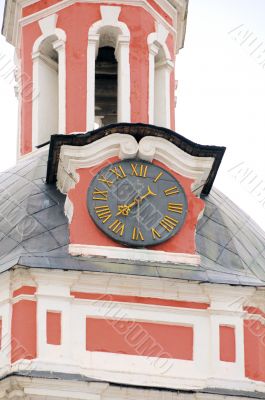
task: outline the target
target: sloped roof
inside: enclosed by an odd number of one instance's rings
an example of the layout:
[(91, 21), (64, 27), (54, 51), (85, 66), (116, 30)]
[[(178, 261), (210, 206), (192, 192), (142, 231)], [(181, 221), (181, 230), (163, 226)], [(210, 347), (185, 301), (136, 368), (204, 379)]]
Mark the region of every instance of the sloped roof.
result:
[(46, 176), (48, 152), (44, 151), (20, 162), (13, 168), (0, 174), (0, 273), (17, 265), (28, 267), (43, 268), (58, 268), (68, 270), (80, 270), (108, 272), (124, 274), (154, 276), (202, 282), (225, 283), (234, 285), (265, 286), (265, 234), (252, 220), (224, 195), (215, 189), (205, 198), (206, 206), (204, 216), (199, 222), (196, 236), (198, 252), (201, 256), (201, 267), (185, 266), (175, 266), (171, 264), (141, 263), (93, 258), (72, 257), (68, 253), (69, 236), (68, 231), (68, 222), (64, 214), (64, 205), (65, 197), (56, 189), (55, 184), (46, 184)]

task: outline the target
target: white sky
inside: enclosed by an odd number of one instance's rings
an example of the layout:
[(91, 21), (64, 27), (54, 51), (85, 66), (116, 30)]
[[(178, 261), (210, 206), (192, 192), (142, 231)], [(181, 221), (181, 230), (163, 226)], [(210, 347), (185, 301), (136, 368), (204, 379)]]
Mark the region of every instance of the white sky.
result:
[[(216, 180), (215, 185), (247, 212), (265, 230), (265, 29), (265, 0), (203, 0), (190, 0), (185, 46), (177, 58), (176, 76), (179, 82), (177, 93), (176, 124), (176, 131), (197, 143), (226, 146), (227, 150)], [(0, 128), (1, 132), (0, 163), (0, 171), (8, 168), (16, 163), (17, 119), (17, 102), (15, 98), (13, 84), (4, 75), (11, 69), (4, 65), (13, 59), (13, 48), (7, 44), (4, 38), (0, 35)], [(0, 21), (3, 12), (4, 0), (0, 0)]]

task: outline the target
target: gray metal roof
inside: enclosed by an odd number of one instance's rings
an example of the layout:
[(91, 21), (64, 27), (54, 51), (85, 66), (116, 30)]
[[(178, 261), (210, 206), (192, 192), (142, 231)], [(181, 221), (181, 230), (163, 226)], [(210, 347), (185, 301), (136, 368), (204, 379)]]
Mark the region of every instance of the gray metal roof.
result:
[(265, 234), (252, 220), (224, 195), (214, 188), (206, 199), (206, 209), (203, 217), (199, 222), (196, 236), (198, 252), (201, 256), (201, 265), (197, 267), (181, 265), (151, 263), (141, 263), (93, 258), (73, 257), (68, 254), (68, 222), (64, 214), (64, 206), (65, 196), (58, 192), (54, 184), (50, 185), (45, 183), (47, 164), (47, 151), (19, 162), (14, 168), (0, 174), (0, 273), (16, 265), (39, 268), (58, 268), (68, 270), (84, 270), (136, 275), (155, 276), (202, 282), (225, 283), (234, 285), (265, 286)]

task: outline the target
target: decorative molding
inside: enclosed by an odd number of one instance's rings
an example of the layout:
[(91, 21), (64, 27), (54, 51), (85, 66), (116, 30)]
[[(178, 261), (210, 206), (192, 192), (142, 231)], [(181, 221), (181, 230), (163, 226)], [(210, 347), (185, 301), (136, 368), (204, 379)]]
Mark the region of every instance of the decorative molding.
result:
[(58, 16), (57, 14), (53, 14), (39, 21), (39, 25), (43, 35), (46, 37), (47, 37), (53, 34), (57, 24)]
[(64, 209), (65, 216), (68, 218), (69, 224), (71, 224), (73, 216), (74, 210), (73, 204), (67, 195), (65, 202)]
[(214, 157), (198, 157), (188, 154), (167, 140), (166, 139), (152, 136), (145, 136), (139, 143), (139, 150), (138, 155), (140, 158), (151, 162), (155, 159), (165, 164), (169, 168), (178, 173), (195, 181), (193, 184), (193, 190), (197, 196), (200, 194), (203, 186), (206, 181), (212, 167), (214, 161)]
[[(43, 373), (43, 378), (36, 377), (30, 371), (32, 370), (30, 362), (25, 362), (24, 368), (27, 373), (23, 372), (23, 375), (9, 376), (2, 380), (0, 384), (1, 398), (8, 399), (46, 400), (48, 395), (50, 399), (89, 400), (98, 400), (102, 399), (109, 400), (113, 399), (122, 400), (140, 399), (145, 400), (182, 400), (222, 400), (227, 399), (246, 400), (246, 398), (261, 398), (258, 392), (264, 393), (264, 384), (249, 382), (249, 384), (242, 384), (242, 382), (231, 380), (230, 384), (232, 392), (231, 397), (227, 393), (224, 380), (213, 380), (215, 379), (201, 380), (195, 379), (191, 381), (195, 389), (191, 392), (185, 392), (183, 393), (179, 390), (160, 388), (155, 389), (154, 385), (150, 386), (137, 386), (123, 385), (119, 386), (117, 383), (96, 381), (89, 382), (81, 380), (82, 374), (81, 367), (78, 371), (81, 375), (75, 379), (70, 375), (66, 375), (64, 379), (53, 379), (59, 377), (59, 374)], [(34, 363), (34, 370), (39, 371), (48, 371), (52, 365), (48, 363)], [(209, 393), (200, 392), (204, 385), (209, 388)], [(221, 388), (217, 394), (211, 393), (211, 388), (217, 388)], [(23, 371), (23, 362), (19, 362), (18, 370)], [(242, 393), (245, 389), (246, 393)]]
[(147, 136), (141, 139), (139, 145), (133, 136), (125, 134), (114, 133), (100, 139), (90, 144), (80, 147), (65, 145), (61, 146), (60, 156), (57, 174), (57, 186), (60, 191), (65, 194), (79, 182), (79, 176), (76, 171), (80, 168), (87, 168), (98, 165), (108, 159), (115, 156), (121, 159), (138, 157), (151, 162), (155, 160), (162, 162), (167, 167), (177, 173), (194, 180), (193, 189), (196, 195), (200, 195), (203, 186), (207, 179), (212, 167), (214, 161), (214, 157), (196, 157), (188, 154), (166, 139), (152, 136)]
[[(66, 392), (59, 393), (59, 385), (62, 390), (67, 390), (67, 395), (70, 399), (77, 389), (80, 398), (89, 399), (88, 394), (93, 385), (94, 393), (100, 393), (109, 387), (107, 383), (89, 383), (70, 379), (65, 382), (62, 378), (62, 374), (79, 374), (94, 379), (128, 385), (140, 386), (141, 395), (148, 380), (153, 390), (146, 389), (153, 400), (155, 387), (177, 389), (197, 390), (206, 388), (232, 389), (236, 386), (240, 390), (265, 392), (264, 383), (251, 380), (244, 376), (244, 353), (243, 318), (234, 308), (229, 306), (230, 300), (240, 300), (243, 305), (245, 299), (255, 298), (259, 289), (244, 287), (233, 287), (229, 285), (201, 284), (172, 279), (160, 279), (159, 277), (135, 276), (96, 272), (65, 271), (45, 269), (26, 269), (21, 267), (5, 274), (5, 283), (1, 285), (1, 295), (10, 300), (10, 287), (16, 287), (20, 279), (26, 286), (33, 281), (38, 288), (37, 302), (38, 340), (38, 358), (34, 360), (22, 360), (10, 365), (7, 343), (11, 343), (9, 322), (12, 317), (12, 309), (8, 303), (1, 305), (4, 341), (0, 359), (2, 375), (7, 376), (20, 371), (42, 371), (43, 379), (46, 371), (51, 371), (45, 380), (38, 378), (14, 377), (20, 380), (20, 387), (28, 395), (39, 395), (66, 397)], [(86, 351), (84, 322), (87, 317), (96, 318), (114, 319), (118, 321), (117, 329), (123, 326), (122, 321), (146, 322), (187, 326), (194, 326), (194, 361), (188, 361), (173, 359), (159, 359), (155, 357), (133, 356), (124, 354)], [(211, 310), (187, 309), (180, 309), (159, 305), (119, 302), (111, 299), (110, 293), (150, 298), (154, 296), (159, 299), (169, 299), (193, 301), (211, 301), (213, 306)], [(235, 363), (219, 362), (219, 324), (235, 326), (236, 333), (237, 358)], [(51, 310), (62, 311), (62, 345), (55, 347), (46, 343), (46, 313)], [(89, 292), (104, 295), (98, 300), (72, 299), (71, 291)], [(47, 380), (56, 377), (56, 372), (60, 374), (60, 379)], [(1, 380), (0, 389), (3, 382), (6, 389), (7, 380)], [(86, 394), (82, 397), (79, 392), (84, 389)], [(137, 394), (135, 386), (133, 397)], [(109, 300), (105, 301), (104, 292)], [(120, 398), (113, 393), (113, 398)]]
[(112, 157), (118, 157), (121, 159), (136, 157), (138, 149), (138, 144), (134, 137), (130, 135), (115, 133), (83, 147), (76, 147), (67, 145), (63, 145), (61, 149), (57, 178), (57, 186), (60, 191), (65, 194), (72, 188), (74, 187), (79, 180), (79, 176), (76, 171), (80, 168), (86, 168), (95, 166)]
[(200, 256), (198, 255), (177, 253), (161, 251), (146, 249), (134, 249), (117, 247), (107, 246), (84, 245), (74, 244), (69, 244), (69, 253), (73, 256), (95, 256), (106, 257), (110, 259), (114, 259), (136, 261), (160, 263), (167, 263), (182, 264), (196, 266), (200, 266)]
[[(42, 35), (38, 37), (34, 43), (32, 50), (33, 57), (34, 57), (34, 53), (38, 52), (40, 47), (40, 46), (44, 40), (53, 35), (55, 35), (59, 41), (60, 39), (64, 44), (66, 41), (66, 33), (60, 28), (56, 28), (56, 26), (52, 27), (53, 25), (51, 23), (50, 17), (57, 17), (52, 15), (53, 16), (51, 16), (39, 21), (39, 25), (42, 31), (42, 29), (44, 29), (44, 33), (42, 33)], [(53, 18), (51, 22), (57, 21), (57, 18)]]
[[(30, 23), (37, 21), (38, 19), (46, 17), (74, 4), (75, 4), (76, 0), (64, 0), (58, 3), (36, 13), (27, 17), (21, 18), (22, 8), (28, 6), (37, 2), (39, 0), (19, 0), (14, 4), (10, 5), (10, 0), (7, 2), (7, 10), (4, 23), (4, 29), (3, 31), (8, 41), (14, 45), (18, 45), (18, 41), (22, 27)], [(128, 5), (136, 6), (144, 8), (148, 12), (159, 22), (169, 29), (174, 36), (175, 40), (175, 43), (183, 44), (183, 37), (185, 33), (185, 27), (187, 3), (183, 1), (178, 1), (176, 4), (176, 9), (170, 5), (167, 0), (159, 0), (159, 6), (173, 19), (173, 27), (145, 0), (127, 0)], [(79, 2), (87, 3), (86, 2), (94, 3), (98, 2), (98, 0), (80, 0)], [(115, 4), (120, 5), (124, 4), (122, 0), (116, 0)], [(113, 4), (113, 0), (106, 0), (105, 3)], [(179, 39), (177, 41), (177, 31)]]

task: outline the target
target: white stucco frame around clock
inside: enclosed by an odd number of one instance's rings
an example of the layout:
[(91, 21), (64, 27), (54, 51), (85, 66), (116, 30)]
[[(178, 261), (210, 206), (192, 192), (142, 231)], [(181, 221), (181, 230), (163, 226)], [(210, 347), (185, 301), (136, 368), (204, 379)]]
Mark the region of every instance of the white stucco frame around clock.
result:
[[(195, 194), (199, 195), (204, 183), (205, 183), (210, 172), (214, 161), (214, 157), (200, 157), (192, 156), (180, 149), (172, 143), (163, 138), (148, 136), (141, 139), (139, 144), (133, 136), (126, 134), (114, 133), (80, 148), (79, 146), (63, 145), (61, 148), (57, 176), (57, 186), (60, 191), (65, 194), (75, 187), (79, 180), (79, 175), (77, 171), (82, 168), (90, 168), (98, 165), (112, 157), (118, 157), (122, 159), (138, 157), (151, 163), (154, 159), (161, 162), (173, 171), (193, 180), (194, 181), (192, 189)], [(69, 244), (69, 251), (71, 255), (86, 256), (101, 256), (116, 259), (124, 259), (136, 261), (184, 263), (190, 265), (198, 265), (201, 258), (197, 255), (159, 251), (146, 249), (131, 249), (119, 247), (87, 245)], [(65, 205), (65, 211), (70, 224), (74, 213), (73, 205), (67, 195)]]

